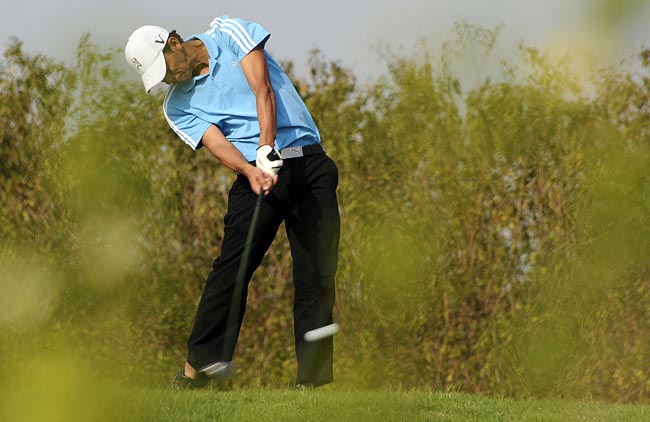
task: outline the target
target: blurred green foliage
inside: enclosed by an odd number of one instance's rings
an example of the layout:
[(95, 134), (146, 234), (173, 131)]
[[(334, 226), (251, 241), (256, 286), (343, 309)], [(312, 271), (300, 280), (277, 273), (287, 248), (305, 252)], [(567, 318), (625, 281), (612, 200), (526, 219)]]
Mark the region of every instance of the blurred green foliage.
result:
[[(395, 386), (420, 387), (519, 397), (565, 397), (648, 403), (650, 396), (650, 245), (649, 114), (650, 82), (647, 50), (641, 53), (641, 66), (596, 67), (589, 81), (574, 76), (564, 60), (555, 64), (540, 51), (522, 46), (520, 63), (504, 63), (500, 75), (477, 77), (475, 86), (465, 86), (452, 69), (470, 51), (487, 61), (500, 31), (457, 25), (455, 41), (448, 44), (441, 58), (389, 56), (389, 75), (361, 86), (351, 71), (312, 52), (309, 76), (292, 78), (320, 128), (325, 147), (339, 165), (342, 230), (335, 316), (344, 326), (336, 338), (336, 371), (339, 384), (367, 387)], [(169, 130), (161, 111), (163, 92), (148, 95), (118, 71), (119, 52), (99, 52), (86, 35), (80, 41), (76, 66), (68, 66), (46, 57), (26, 55), (17, 39), (6, 50), (0, 68), (0, 305), (0, 357), (13, 364), (0, 366), (4, 379), (26, 370), (25, 382), (57, 390), (59, 377), (67, 389), (114, 381), (132, 386), (165, 384), (185, 358), (185, 342), (205, 279), (223, 236), (222, 220), (233, 175), (206, 152), (192, 153)], [(294, 372), (291, 261), (287, 240), (279, 235), (251, 283), (248, 308), (237, 351), (235, 379), (228, 385), (291, 385)]]
[(610, 24), (614, 24), (623, 21), (637, 11), (646, 4), (643, 0), (597, 0), (590, 5), (593, 9), (593, 13)]

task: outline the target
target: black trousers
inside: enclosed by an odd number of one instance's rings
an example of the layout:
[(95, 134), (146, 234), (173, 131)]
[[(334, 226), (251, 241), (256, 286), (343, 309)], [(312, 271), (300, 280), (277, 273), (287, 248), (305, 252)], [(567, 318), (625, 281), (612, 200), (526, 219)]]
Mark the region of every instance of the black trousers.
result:
[[(284, 221), (289, 239), (293, 263), (294, 301), (294, 334), (298, 366), (297, 383), (320, 385), (332, 382), (333, 340), (329, 338), (314, 342), (305, 342), (303, 336), (306, 331), (332, 323), (332, 310), (335, 298), (334, 278), (337, 267), (340, 221), (336, 193), (338, 182), (338, 171), (334, 162), (324, 153), (285, 160), (276, 185), (265, 198), (261, 206), (252, 246), (239, 319), (240, 327), (244, 316), (248, 284), (253, 273), (259, 265), (277, 233), (280, 224)], [(199, 304), (193, 328), (188, 341), (188, 361), (196, 370), (215, 362), (232, 360), (234, 350), (223, 351), (228, 315), (235, 281), (257, 196), (251, 189), (246, 177), (239, 174), (229, 193), (228, 209), (224, 219), (224, 237), (219, 257), (214, 261)]]

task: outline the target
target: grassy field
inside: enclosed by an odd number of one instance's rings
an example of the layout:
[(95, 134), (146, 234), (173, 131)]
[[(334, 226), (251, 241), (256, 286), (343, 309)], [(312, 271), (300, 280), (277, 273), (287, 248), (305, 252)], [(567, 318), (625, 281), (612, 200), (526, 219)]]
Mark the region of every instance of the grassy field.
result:
[(200, 391), (175, 391), (167, 388), (147, 389), (121, 389), (96, 379), (91, 380), (73, 371), (63, 371), (30, 383), (7, 383), (0, 390), (0, 421), (14, 422), (139, 421), (263, 421), (373, 421), (461, 421), (465, 422), (528, 421), (550, 422), (557, 421), (590, 421), (625, 422), (650, 421), (650, 406), (612, 404), (556, 400), (519, 400), (490, 398), (458, 393), (447, 393), (417, 390), (350, 390), (335, 385), (312, 391), (298, 391), (291, 389), (264, 389), (260, 388), (220, 390), (214, 388)]
[(371, 392), (331, 390), (315, 391), (257, 390), (182, 392), (148, 390), (135, 392), (137, 399), (130, 415), (134, 420), (153, 421), (471, 421), (609, 421), (650, 421), (650, 407), (612, 405), (588, 402), (550, 401), (522, 401), (486, 398), (462, 394), (415, 391), (387, 391)]

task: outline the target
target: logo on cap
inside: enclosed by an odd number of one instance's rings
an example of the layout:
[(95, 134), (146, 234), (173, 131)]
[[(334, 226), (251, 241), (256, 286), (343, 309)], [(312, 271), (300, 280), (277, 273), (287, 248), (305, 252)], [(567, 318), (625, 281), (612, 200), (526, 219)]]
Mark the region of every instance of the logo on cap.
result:
[(137, 68), (139, 71), (142, 67), (142, 64), (136, 59), (138, 58), (133, 57), (131, 61)]

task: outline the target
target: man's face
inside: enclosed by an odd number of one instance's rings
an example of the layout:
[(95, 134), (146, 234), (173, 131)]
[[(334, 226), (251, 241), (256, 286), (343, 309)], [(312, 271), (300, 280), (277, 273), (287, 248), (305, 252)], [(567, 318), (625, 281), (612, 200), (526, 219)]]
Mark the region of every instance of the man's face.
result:
[(190, 65), (186, 51), (182, 44), (175, 38), (170, 38), (169, 41), (168, 46), (163, 52), (166, 61), (167, 71), (163, 82), (167, 84), (172, 84), (186, 81), (192, 78), (193, 71)]

